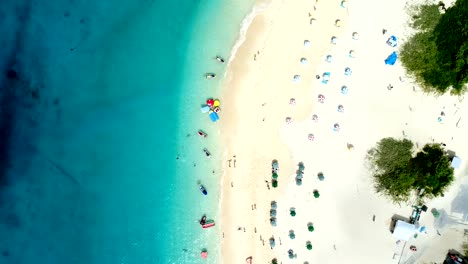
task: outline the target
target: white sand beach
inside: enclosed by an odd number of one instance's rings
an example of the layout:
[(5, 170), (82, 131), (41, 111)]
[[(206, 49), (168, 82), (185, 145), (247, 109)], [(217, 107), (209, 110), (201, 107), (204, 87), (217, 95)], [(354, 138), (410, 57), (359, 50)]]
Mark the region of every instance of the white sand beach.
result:
[[(398, 60), (394, 66), (385, 65), (384, 61), (396, 48), (389, 47), (385, 42), (393, 34), (403, 41), (408, 33), (404, 30), (408, 20), (405, 1), (380, 1), (362, 0), (348, 1), (343, 8), (340, 0), (325, 1), (305, 0), (290, 1), (273, 0), (259, 3), (263, 11), (256, 16), (248, 30), (246, 37), (229, 66), (221, 98), (223, 105), (221, 129), (225, 158), (221, 205), (222, 263), (245, 263), (245, 259), (251, 255), (253, 263), (269, 263), (274, 258), (283, 263), (419, 263), (442, 262), (448, 249), (459, 249), (463, 238), (464, 223), (468, 216), (468, 193), (468, 182), (466, 162), (455, 172), (456, 180), (445, 195), (426, 204), (430, 209), (435, 208), (443, 214), (436, 220), (429, 211), (423, 214), (420, 221), (428, 230), (405, 244), (404, 250), (388, 230), (393, 214), (409, 217), (413, 208), (409, 205), (396, 205), (375, 193), (364, 159), (368, 149), (383, 137), (408, 138), (420, 146), (432, 142), (443, 142), (465, 161), (468, 157), (468, 141), (463, 139), (468, 132), (465, 119), (468, 113), (468, 103), (461, 98), (447, 95), (437, 97), (425, 94), (407, 75)], [(271, 188), (271, 162), (276, 159), (279, 163), (279, 188)], [(303, 184), (297, 187), (294, 179), (299, 161), (305, 164)], [(270, 201), (277, 201), (277, 226), (270, 226)], [(326, 84), (315, 77), (325, 72), (330, 72), (330, 81)], [(269, 237), (275, 237), (276, 246), (270, 250)], [(288, 252), (291, 248), (298, 257), (289, 260)], [(296, 209), (297, 214), (294, 218), (288, 214), (291, 207)], [(306, 225), (312, 222), (316, 231), (309, 232)], [(408, 251), (410, 244), (419, 247), (417, 252)], [(312, 242), (313, 250), (306, 250), (306, 241)], [(322, 182), (316, 177), (321, 171), (326, 179)], [(289, 230), (294, 230), (295, 239), (288, 238)], [(312, 195), (314, 189), (321, 193), (318, 199)], [(333, 57), (331, 64), (325, 61), (327, 54)], [(348, 77), (344, 74), (348, 66), (352, 72)], [(323, 103), (318, 102), (319, 94), (325, 97)], [(335, 45), (330, 41), (333, 36), (338, 37)], [(341, 92), (342, 86), (347, 86), (347, 94)], [(334, 124), (339, 124), (339, 131), (333, 131)], [(352, 144), (355, 148), (349, 151), (346, 144)], [(300, 75), (300, 81), (293, 81), (295, 75)], [(308, 139), (309, 133), (314, 135), (314, 141)], [(307, 64), (301, 63), (301, 58), (307, 58)], [(340, 104), (345, 109), (341, 112), (337, 111)], [(354, 50), (354, 58), (349, 56), (350, 50)], [(288, 116), (292, 121), (289, 125), (285, 121)], [(319, 116), (317, 121), (312, 120), (313, 115)], [(310, 48), (303, 43), (310, 40)], [(293, 97), (296, 104), (289, 104)], [(338, 18), (340, 27), (335, 26)]]

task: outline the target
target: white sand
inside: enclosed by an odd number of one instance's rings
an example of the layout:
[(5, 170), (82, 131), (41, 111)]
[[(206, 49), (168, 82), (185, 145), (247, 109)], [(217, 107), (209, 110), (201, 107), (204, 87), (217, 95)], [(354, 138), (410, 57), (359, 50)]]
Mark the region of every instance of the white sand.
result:
[[(221, 228), (224, 235), (222, 250), (222, 263), (245, 263), (245, 258), (252, 255), (254, 263), (267, 263), (274, 257), (285, 263), (398, 263), (400, 256), (394, 256), (396, 248), (395, 240), (389, 231), (390, 218), (396, 213), (409, 218), (412, 208), (407, 205), (398, 206), (375, 194), (370, 176), (365, 167), (364, 158), (367, 150), (383, 137), (406, 137), (421, 145), (431, 142), (443, 142), (463, 159), (468, 158), (468, 141), (464, 140), (468, 127), (463, 125), (468, 112), (467, 103), (447, 95), (436, 98), (424, 94), (405, 74), (398, 61), (395, 66), (386, 66), (383, 61), (393, 50), (384, 43), (391, 33), (404, 40), (402, 28), (406, 24), (405, 1), (382, 1), (360, 0), (348, 2), (348, 9), (340, 8), (340, 0), (320, 1), (314, 8), (315, 0), (284, 1), (272, 0), (267, 9), (255, 18), (237, 55), (230, 65), (223, 94), (222, 132), (226, 150), (226, 160), (231, 159), (231, 168), (226, 161), (223, 185), (222, 218)], [(441, 236), (437, 235), (433, 216), (429, 212), (422, 215), (421, 222), (429, 230), (405, 246), (414, 245), (421, 249), (415, 254), (405, 249), (400, 264), (411, 258), (427, 261), (441, 261), (449, 248), (459, 248), (463, 227), (453, 222), (437, 227)], [(456, 181), (443, 198), (436, 199), (427, 204), (431, 208), (444, 209), (448, 216), (444, 219), (461, 218), (468, 216), (468, 199), (456, 193), (467, 184), (465, 162), (456, 172)], [(277, 158), (280, 166), (279, 188), (268, 190), (265, 181), (271, 179), (271, 162)], [(278, 226), (272, 228), (269, 223), (270, 200), (278, 201)], [(294, 179), (297, 164), (302, 161), (306, 165), (302, 187), (296, 186)], [(329, 83), (324, 85), (314, 76), (328, 70), (332, 75)], [(277, 245), (272, 251), (267, 242), (271, 236), (275, 236)], [(291, 248), (298, 255), (296, 260), (289, 260), (286, 253)], [(315, 231), (310, 234), (307, 230), (307, 222), (314, 222)], [(326, 95), (325, 104), (317, 103), (317, 94)], [(347, 96), (340, 93), (341, 85), (347, 85), (349, 89)], [(334, 61), (330, 64), (323, 61), (327, 54), (333, 55)], [(325, 174), (325, 181), (321, 182), (315, 177), (319, 171)], [(318, 189), (322, 196), (316, 200), (312, 195), (313, 189)], [(296, 207), (297, 217), (289, 216), (289, 207)], [(344, 76), (344, 67), (350, 67), (353, 73), (349, 77)], [(441, 124), (436, 120), (442, 110), (446, 113)], [(313, 251), (308, 251), (305, 247), (306, 241), (312, 241)], [(332, 129), (334, 123), (340, 123), (341, 130), (335, 133)], [(332, 35), (339, 37), (336, 45), (329, 44)], [(348, 58), (348, 51), (356, 50), (357, 58)], [(294, 230), (296, 235), (294, 241), (288, 238), (289, 230)], [(301, 81), (295, 84), (292, 80), (295, 74), (301, 75)], [(341, 103), (345, 108), (345, 113), (338, 113), (336, 109)], [(359, 40), (351, 39), (352, 32), (360, 32)], [(293, 117), (293, 124), (285, 125), (285, 117)], [(315, 141), (311, 142), (306, 138), (309, 133), (315, 134)], [(355, 147), (353, 151), (346, 150), (346, 143), (352, 143)], [(311, 40), (310, 49), (303, 46), (304, 39)], [(306, 66), (300, 63), (301, 56), (307, 58), (309, 62)], [(334, 26), (336, 18), (342, 21), (340, 29)], [(311, 121), (312, 113), (319, 116), (319, 122)], [(289, 105), (290, 98), (296, 98), (296, 106)], [(386, 36), (382, 35), (382, 28), (389, 30)], [(309, 22), (311, 17), (316, 19), (312, 26)], [(394, 85), (391, 91), (386, 88), (390, 84)]]

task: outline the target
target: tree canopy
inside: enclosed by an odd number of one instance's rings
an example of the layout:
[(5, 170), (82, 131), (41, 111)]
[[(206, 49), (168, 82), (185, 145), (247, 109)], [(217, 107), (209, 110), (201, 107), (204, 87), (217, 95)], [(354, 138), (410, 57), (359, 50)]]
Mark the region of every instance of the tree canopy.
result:
[[(382, 193), (390, 198), (395, 202), (406, 202), (414, 191), (420, 191), (420, 198), (421, 197), (426, 197), (430, 198), (441, 195), (454, 179), (453, 173), (453, 169), (450, 165), (450, 161), (443, 148), (438, 144), (428, 144), (424, 146), (422, 150), (413, 155), (413, 144), (410, 140), (404, 139), (384, 138), (376, 144), (376, 146), (368, 151), (367, 159), (370, 163), (370, 167), (374, 180), (375, 188), (378, 193)], [(419, 190), (425, 189), (423, 192)]]
[(439, 5), (421, 5), (414, 11), (413, 18), (411, 25), (417, 32), (412, 36), (402, 46), (400, 55), (402, 63), (410, 74), (415, 76), (417, 81), (422, 85), (425, 90), (429, 92), (444, 93), (453, 88), (452, 92), (456, 94), (462, 93), (468, 80), (468, 0), (457, 0), (454, 6), (448, 8), (444, 14), (440, 13), (439, 9)]

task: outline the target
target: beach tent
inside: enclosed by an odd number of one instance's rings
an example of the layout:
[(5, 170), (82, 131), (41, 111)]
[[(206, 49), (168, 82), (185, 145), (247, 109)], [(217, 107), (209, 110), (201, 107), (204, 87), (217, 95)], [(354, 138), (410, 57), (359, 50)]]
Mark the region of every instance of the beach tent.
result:
[(390, 65), (394, 65), (397, 59), (397, 54), (396, 52), (392, 52), (385, 61), (385, 64)]
[(454, 156), (456, 157), (453, 157), (451, 164), (451, 167), (454, 168), (459, 168), (461, 164), (461, 160), (458, 156)]
[(417, 230), (414, 224), (412, 224), (405, 222), (401, 220), (398, 220), (396, 223), (393, 233), (393, 237), (400, 240), (407, 241), (415, 234)]
[(271, 208), (276, 210), (277, 209), (277, 205), (276, 201), (272, 201), (271, 204)]

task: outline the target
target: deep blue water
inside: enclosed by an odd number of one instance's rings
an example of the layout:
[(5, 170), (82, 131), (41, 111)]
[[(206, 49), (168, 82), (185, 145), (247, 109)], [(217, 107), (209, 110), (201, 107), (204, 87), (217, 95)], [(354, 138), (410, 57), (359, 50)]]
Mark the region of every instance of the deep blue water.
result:
[[(207, 55), (206, 45), (217, 46), (216, 52), (227, 55), (236, 38), (239, 22), (252, 4), (247, 3), (238, 8), (227, 1), (152, 0), (84, 0), (52, 1), (2, 0), (0, 7), (0, 263), (201, 263), (198, 252), (205, 247), (214, 255), (203, 263), (216, 263), (219, 229), (201, 230), (196, 221), (204, 212), (216, 215), (219, 196), (217, 184), (220, 176), (219, 157), (208, 161), (199, 152), (205, 146), (214, 146), (217, 142), (202, 142), (194, 134), (207, 118), (198, 112), (199, 101), (209, 96), (195, 86), (185, 87), (192, 77), (201, 80), (194, 68), (204, 64), (221, 73), (225, 70), (215, 63), (194, 61), (188, 66), (187, 56)], [(216, 22), (205, 19), (207, 11), (229, 11), (233, 14), (217, 22), (205, 43), (193, 38), (195, 28)], [(210, 189), (209, 197), (202, 197), (195, 183), (201, 179)], [(189, 104), (196, 114), (193, 119), (187, 117), (178, 102)], [(216, 128), (209, 122), (204, 129), (213, 133)], [(218, 81), (203, 85), (215, 90)]]

